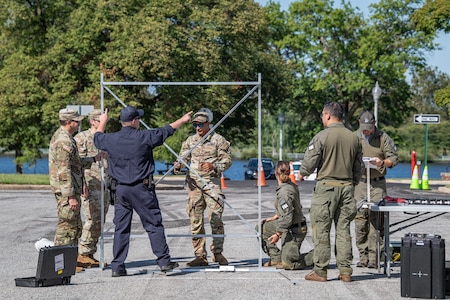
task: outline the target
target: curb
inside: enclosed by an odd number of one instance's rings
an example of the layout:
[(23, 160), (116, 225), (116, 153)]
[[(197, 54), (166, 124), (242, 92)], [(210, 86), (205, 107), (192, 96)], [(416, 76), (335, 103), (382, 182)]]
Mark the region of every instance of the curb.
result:
[[(0, 190), (46, 190), (51, 191), (51, 189), (50, 185), (29, 185), (25, 184), (21, 185), (17, 184), (0, 184)], [(184, 185), (180, 184), (174, 185), (176, 184), (170, 185), (172, 184), (159, 184), (156, 186), (156, 190), (182, 190), (184, 189)]]

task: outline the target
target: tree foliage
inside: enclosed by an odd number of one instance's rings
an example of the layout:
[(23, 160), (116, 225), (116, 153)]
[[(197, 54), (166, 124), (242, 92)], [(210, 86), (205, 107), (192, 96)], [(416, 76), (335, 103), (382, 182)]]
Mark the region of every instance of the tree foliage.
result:
[(441, 30), (447, 33), (450, 33), (450, 2), (447, 0), (426, 0), (424, 5), (413, 14), (412, 17), (413, 22), (417, 25), (418, 30), (430, 33)]
[[(433, 69), (427, 67), (422, 70), (412, 78), (411, 83), (412, 96), (411, 103), (415, 109), (414, 113), (437, 114), (435, 113), (443, 114), (448, 120), (447, 103), (441, 103), (436, 96), (436, 94), (450, 85), (450, 79), (448, 75), (437, 70), (437, 68)], [(412, 120), (412, 114), (404, 117), (408, 121)]]
[[(47, 147), (51, 135), (58, 125), (58, 110), (69, 105), (100, 105), (99, 81), (101, 72), (106, 82), (153, 82), (152, 87), (146, 84), (108, 86), (123, 103), (145, 109), (143, 121), (151, 127), (161, 126), (179, 117), (188, 111), (208, 107), (214, 112), (214, 123), (219, 122), (237, 102), (245, 97), (252, 87), (244, 84), (224, 85), (190, 85), (170, 86), (158, 84), (164, 82), (256, 82), (260, 73), (262, 78), (263, 119), (262, 132), (264, 145), (276, 148), (279, 126), (277, 119), (280, 112), (285, 114), (284, 134), (287, 148), (293, 152), (302, 152), (313, 135), (321, 128), (320, 113), (324, 102), (337, 101), (345, 105), (345, 125), (354, 130), (359, 111), (373, 108), (372, 88), (377, 80), (383, 90), (379, 103), (379, 125), (396, 127), (414, 110), (410, 101), (411, 91), (406, 75), (409, 70), (418, 73), (425, 65), (424, 52), (434, 49), (433, 40), (438, 29), (446, 30), (445, 23), (435, 22), (433, 31), (417, 25), (411, 20), (413, 15), (417, 16), (422, 0), (383, 0), (371, 6), (371, 14), (367, 17), (344, 1), (338, 9), (328, 0), (303, 0), (292, 3), (288, 11), (280, 11), (280, 5), (272, 2), (264, 8), (252, 1), (216, 0), (134, 0), (125, 1), (97, 0), (42, 0), (38, 1), (0, 0), (0, 112), (4, 116), (4, 123), (0, 130), (0, 147), (16, 152), (18, 166), (39, 156), (37, 149)], [(216, 129), (239, 147), (257, 144), (257, 101), (254, 93)], [(104, 105), (110, 109), (109, 131), (119, 130), (118, 116), (122, 105), (106, 92)], [(190, 126), (183, 126), (167, 144), (177, 152), (181, 143), (192, 130)], [(171, 161), (174, 156), (163, 148), (156, 150), (156, 158)], [(435, 91), (435, 103), (443, 107), (448, 98), (441, 91)]]
[(378, 113), (379, 125), (401, 125), (403, 115), (408, 114), (412, 109), (408, 102), (410, 98), (410, 91), (406, 76), (408, 70), (420, 69), (425, 64), (424, 51), (434, 49), (433, 39), (434, 35), (416, 31), (410, 19), (420, 1), (416, 0), (401, 1), (397, 0), (384, 0), (370, 6), (371, 14), (367, 20), (363, 14), (349, 4), (343, 1), (340, 8), (333, 7), (333, 1), (322, 0), (296, 1), (291, 4), (287, 13), (281, 13), (278, 6), (272, 2), (268, 7), (272, 30), (275, 34), (273, 44), (288, 62), (293, 74), (294, 87), (292, 99), (282, 107), (287, 110), (296, 112), (300, 121), (294, 141), (298, 141), (297, 149), (304, 149), (313, 134), (317, 131), (322, 107), (325, 102), (338, 101), (345, 106), (345, 125), (354, 130), (360, 110), (373, 109), (373, 97), (371, 91), (377, 80), (384, 91), (379, 102)]
[[(258, 81), (258, 72), (266, 79), (263, 89), (266, 102), (276, 101), (288, 91), (278, 84), (288, 80), (285, 64), (269, 47), (269, 33), (263, 9), (253, 1), (242, 2), (209, 0), (195, 1), (164, 0), (98, 1), (89, 0), (24, 2), (19, 0), (0, 0), (4, 9), (0, 14), (1, 30), (0, 101), (4, 115), (20, 117), (23, 131), (12, 127), (16, 119), (11, 118), (9, 124), (1, 129), (1, 145), (19, 154), (27, 149), (43, 147), (56, 126), (58, 110), (66, 106), (88, 104), (100, 107), (99, 84), (100, 72), (104, 73), (106, 81), (133, 82), (229, 82)], [(153, 86), (150, 94), (148, 86), (117, 86), (113, 92), (126, 104), (144, 108), (146, 112), (143, 120), (151, 127), (161, 126), (179, 117), (187, 111), (207, 107), (214, 111), (216, 120), (220, 120), (252, 87), (243, 85), (221, 86)], [(252, 136), (252, 130), (242, 130), (255, 127), (254, 113), (257, 108), (254, 95), (240, 107), (223, 124), (231, 141), (242, 141)], [(110, 108), (112, 119), (116, 120), (122, 106), (112, 97), (106, 96), (105, 106)], [(35, 140), (34, 130), (26, 130), (28, 124), (41, 133), (39, 142)], [(118, 130), (118, 122), (111, 122), (107, 130)], [(183, 128), (184, 137), (191, 128)], [(14, 103), (21, 103), (21, 108), (14, 107)], [(32, 146), (28, 140), (40, 144)], [(29, 120), (23, 119), (23, 115), (27, 115)]]

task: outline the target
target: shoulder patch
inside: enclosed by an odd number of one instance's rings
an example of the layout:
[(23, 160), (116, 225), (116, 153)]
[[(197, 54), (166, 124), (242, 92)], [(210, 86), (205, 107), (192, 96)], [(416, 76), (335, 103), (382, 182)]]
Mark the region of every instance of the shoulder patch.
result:
[(67, 152), (71, 153), (72, 151), (71, 147), (67, 145), (63, 145), (63, 147), (62, 148)]
[(287, 210), (285, 209), (289, 208), (289, 206), (284, 198), (282, 198), (281, 200), (280, 198), (279, 204), (282, 209), (283, 210)]

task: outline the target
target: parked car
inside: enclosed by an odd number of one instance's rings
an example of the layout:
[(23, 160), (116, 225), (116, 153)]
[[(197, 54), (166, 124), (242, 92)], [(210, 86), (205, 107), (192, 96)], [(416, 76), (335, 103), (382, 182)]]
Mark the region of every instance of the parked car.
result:
[[(293, 169), (296, 180), (298, 180), (300, 169), (302, 162), (303, 161), (296, 161), (291, 165), (293, 165)], [(317, 169), (315, 169), (313, 173), (303, 179), (310, 181), (316, 180), (317, 174)]]
[[(244, 176), (245, 180), (256, 180), (258, 175), (258, 158), (251, 158), (245, 166), (244, 164), (245, 171)], [(274, 164), (272, 159), (270, 158), (261, 158), (265, 179), (275, 179), (275, 164)]]

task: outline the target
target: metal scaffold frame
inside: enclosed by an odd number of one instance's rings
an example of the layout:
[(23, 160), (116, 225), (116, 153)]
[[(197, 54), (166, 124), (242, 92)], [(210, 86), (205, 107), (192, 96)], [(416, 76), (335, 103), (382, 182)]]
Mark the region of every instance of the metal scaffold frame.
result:
[[(258, 100), (258, 170), (262, 170), (261, 131), (262, 110), (261, 91), (261, 74), (258, 72), (258, 81), (242, 82), (110, 82), (104, 81), (104, 74), (101, 72), (100, 81), (100, 86), (101, 110), (104, 111), (104, 94), (105, 90), (117, 101), (123, 106), (128, 106), (107, 86), (210, 86), (214, 85), (231, 86), (237, 85), (242, 86), (253, 86), (248, 93), (235, 104), (221, 120), (214, 125), (211, 129), (190, 151), (187, 155), (205, 139), (219, 126), (246, 100), (257, 90)], [(260, 270), (262, 266), (261, 232), (261, 224), (259, 220), (261, 220), (261, 196), (262, 178), (258, 174), (258, 224), (259, 230), (255, 231), (254, 227), (243, 218), (222, 196), (217, 194), (230, 209), (245, 223), (251, 228), (253, 234), (243, 234), (233, 235), (233, 237), (256, 237), (258, 242), (258, 269)], [(102, 166), (101, 221), (100, 254), (100, 262), (103, 267), (104, 263), (104, 222), (105, 218), (104, 213), (104, 202), (105, 180), (104, 168)], [(185, 157), (179, 157), (178, 154), (165, 143), (164, 146), (195, 175), (202, 181), (207, 184), (184, 160)], [(202, 235), (194, 235), (197, 237), (221, 237), (232, 236), (227, 234), (219, 235), (211, 235), (206, 234)], [(160, 182), (173, 170), (173, 166), (155, 183), (156, 185)], [(194, 237), (190, 234), (184, 235), (168, 235), (168, 237)], [(151, 128), (140, 119), (141, 124), (151, 131)]]

